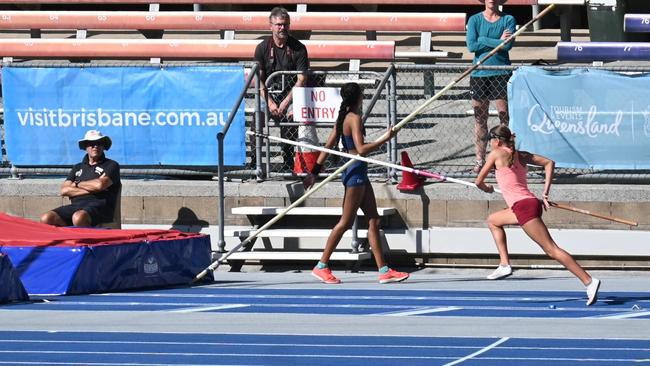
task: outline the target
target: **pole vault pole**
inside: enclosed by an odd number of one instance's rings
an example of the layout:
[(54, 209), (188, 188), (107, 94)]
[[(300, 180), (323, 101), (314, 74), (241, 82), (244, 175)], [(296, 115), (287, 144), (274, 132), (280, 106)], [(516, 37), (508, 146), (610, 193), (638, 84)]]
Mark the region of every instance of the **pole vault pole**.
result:
[[(392, 163), (343, 152), (309, 144), (257, 133), (247, 130), (247, 134), (269, 139), (279, 142), (324, 152), (331, 154), (362, 161), (395, 169), (412, 173), (419, 176), (436, 179), (440, 181), (446, 181), (460, 184), (475, 188), (479, 188), (474, 183), (464, 180), (447, 177), (439, 173), (421, 170)], [(550, 206), (592, 216), (606, 220), (620, 223), (632, 226), (638, 226), (637, 222), (593, 212), (583, 209), (578, 208), (549, 201)], [(495, 187), (494, 193), (502, 193)]]
[[(295, 141), (273, 136), (247, 131), (246, 134), (271, 140), (282, 143), (290, 144), (296, 146), (328, 153), (329, 154), (335, 155), (382, 166), (412, 173), (424, 177), (461, 184), (477, 188), (477, 186), (473, 183), (463, 180), (447, 177), (438, 173), (428, 171), (420, 170), (414, 168), (383, 161), (370, 158), (359, 155), (355, 155), (340, 151), (323, 147), (317, 146), (302, 142)], [(500, 193), (497, 189), (495, 192)]]
[[(507, 43), (511, 41), (525, 30), (529, 26), (550, 12), (555, 6), (555, 4), (551, 4), (531, 20), (522, 26), (514, 33), (506, 39), (484, 57), (484, 58), (473, 65), (457, 78), (429, 99), (392, 128), (392, 131), (397, 132), (405, 125), (411, 121), (431, 104), (442, 96), (446, 92), (454, 86), (495, 54), (501, 50)], [(287, 212), (296, 207), (312, 194), (329, 182), (335, 178), (353, 164), (357, 157), (352, 158), (320, 183), (308, 191), (301, 197), (244, 240), (211, 264), (197, 275), (192, 282), (200, 280), (211, 271), (213, 271), (234, 252), (255, 238), (263, 231), (285, 216)]]
[(578, 208), (553, 202), (549, 202), (550, 206), (570, 211), (587, 215), (619, 223), (631, 226), (638, 226), (638, 222), (628, 220), (606, 215), (592, 212), (588, 210)]

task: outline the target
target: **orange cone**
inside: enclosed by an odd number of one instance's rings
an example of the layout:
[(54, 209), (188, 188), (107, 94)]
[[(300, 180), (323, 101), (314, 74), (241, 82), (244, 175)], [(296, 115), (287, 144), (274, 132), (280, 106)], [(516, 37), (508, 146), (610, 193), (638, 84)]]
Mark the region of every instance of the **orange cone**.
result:
[[(413, 191), (422, 186), (426, 178), (417, 175), (411, 172), (402, 171), (402, 181), (397, 185), (397, 189), (401, 191)], [(408, 155), (406, 151), (401, 151), (402, 166), (413, 168), (413, 166)]]

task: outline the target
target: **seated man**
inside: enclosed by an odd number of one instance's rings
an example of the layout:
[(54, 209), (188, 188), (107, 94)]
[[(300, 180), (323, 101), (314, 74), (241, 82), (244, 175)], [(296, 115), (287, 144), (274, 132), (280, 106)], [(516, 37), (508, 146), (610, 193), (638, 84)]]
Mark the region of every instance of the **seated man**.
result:
[(120, 179), (120, 168), (118, 163), (105, 157), (104, 151), (110, 149), (112, 142), (109, 137), (96, 130), (89, 130), (79, 142), (79, 148), (87, 152), (81, 163), (74, 165), (61, 188), (60, 195), (70, 197), (71, 204), (59, 207), (42, 215), (41, 222), (46, 224), (58, 226), (79, 226), (86, 227), (112, 221), (121, 184)]

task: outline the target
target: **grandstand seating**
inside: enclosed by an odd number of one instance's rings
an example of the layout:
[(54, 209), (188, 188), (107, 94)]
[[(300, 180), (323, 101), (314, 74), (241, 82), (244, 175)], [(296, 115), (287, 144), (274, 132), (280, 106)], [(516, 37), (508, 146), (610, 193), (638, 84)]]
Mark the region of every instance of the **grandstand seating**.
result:
[[(147, 37), (160, 38), (163, 30), (217, 30), (225, 32), (222, 38), (228, 40), (235, 39), (234, 31), (268, 31), (268, 12), (249, 11), (245, 12), (153, 11), (0, 11), (0, 29), (29, 29), (33, 37), (40, 37), (40, 29), (77, 29), (77, 38), (85, 38), (87, 29), (117, 30), (130, 29), (137, 29), (147, 33)], [(297, 4), (300, 12), (292, 13), (292, 29), (296, 31), (354, 31), (365, 32), (369, 40), (376, 40), (375, 31), (406, 32), (421, 31), (420, 46), (418, 52), (398, 52), (394, 55), (399, 58), (416, 59), (432, 59), (450, 57), (460, 57), (461, 53), (452, 54), (441, 51), (432, 51), (432, 32), (465, 31), (466, 13), (408, 13), (394, 12), (390, 13), (376, 12), (306, 12), (306, 6), (312, 4), (419, 5), (471, 5), (480, 6), (476, 0), (410, 0), (406, 3), (396, 0), (357, 0), (353, 2), (336, 0), (282, 0), (272, 4)], [(240, 4), (244, 5), (267, 4), (267, 0), (164, 0), (155, 2), (139, 0), (24, 0), (12, 1), (0, 0), (0, 4), (4, 3), (19, 4), (150, 4), (150, 9), (157, 10), (158, 4)], [(510, 0), (505, 4), (519, 6), (544, 4), (551, 0)], [(569, 4), (579, 4), (585, 0), (554, 0)]]
[[(222, 11), (76, 11), (25, 10), (21, 11), (0, 11), (0, 30), (30, 29), (32, 36), (39, 35), (41, 29), (68, 29), (77, 30), (77, 38), (86, 38), (86, 30), (136, 30), (158, 32), (158, 38), (164, 30), (203, 31), (208, 30), (223, 31), (222, 40), (230, 41), (235, 39), (235, 31), (268, 31), (268, 12), (252, 11), (226, 12)], [(298, 4), (306, 6), (301, 11), (292, 13), (292, 29), (296, 31), (353, 31), (364, 32), (372, 41), (374, 31), (405, 32), (421, 32), (419, 51), (410, 52), (397, 52), (393, 49), (391, 57), (386, 57), (386, 53), (373, 48), (380, 44), (370, 42), (356, 52), (348, 52), (355, 47), (342, 46), (350, 56), (346, 58), (323, 50), (310, 50), (310, 55), (313, 60), (351, 59), (351, 69), (358, 69), (357, 60), (430, 59), (460, 57), (461, 53), (452, 54), (442, 51), (432, 51), (432, 32), (465, 32), (466, 13), (338, 12), (305, 12), (307, 4), (342, 4), (341, 0), (280, 0), (277, 4)], [(73, 51), (69, 57), (111, 58), (107, 52), (116, 52), (114, 58), (143, 58), (150, 54), (160, 54), (151, 58), (155, 61), (160, 57), (168, 59), (250, 59), (252, 55), (245, 53), (254, 48), (244, 42), (200, 43), (207, 47), (202, 50), (190, 40), (170, 40), (142, 43), (132, 40), (105, 39), (103, 51), (92, 43), (61, 43), (66, 50)], [(148, 0), (22, 0), (14, 1), (0, 0), (0, 4), (150, 4), (150, 10), (161, 4), (263, 4), (267, 0), (162, 0), (153, 4)], [(54, 44), (48, 42), (36, 42), (25, 48), (25, 43), (4, 41), (11, 48), (1, 50), (2, 56), (31, 58), (51, 57), (64, 58)], [(509, 0), (506, 4), (510, 6), (541, 5), (556, 3), (567, 5), (581, 5), (586, 0)], [(411, 0), (405, 5), (417, 5), (421, 2), (430, 5), (478, 5), (476, 0)], [(347, 4), (405, 4), (397, 0), (357, 0)], [(562, 40), (570, 39), (570, 29), (569, 36), (563, 31)], [(175, 51), (164, 49), (175, 46)], [(128, 50), (126, 44), (132, 45)]]
[[(557, 60), (563, 62), (598, 62), (621, 61), (650, 61), (650, 43), (644, 42), (559, 42), (557, 45)], [(624, 31), (632, 33), (637, 33), (650, 32), (650, 14), (625, 14), (624, 19)]]
[(650, 43), (640, 42), (559, 42), (557, 45), (557, 59), (561, 62), (589, 62), (600, 61), (604, 62), (625, 60), (634, 61), (650, 61)]
[[(86, 29), (117, 30), (131, 29), (146, 30), (225, 30), (225, 39), (235, 39), (234, 31), (268, 31), (268, 12), (185, 12), (181, 11), (169, 12), (119, 11), (0, 11), (0, 29), (72, 29), (77, 30), (77, 38), (86, 38)], [(420, 53), (413, 54), (408, 57), (448, 57), (447, 53), (439, 52), (431, 53), (431, 32), (457, 31), (462, 33), (465, 29), (465, 13), (363, 13), (307, 12), (309, 13), (292, 13), (292, 29), (297, 31), (310, 30), (345, 31), (391, 31), (400, 32), (421, 31)], [(40, 37), (40, 31), (35, 33)]]
[[(220, 40), (154, 39), (150, 40), (134, 39), (81, 39), (0, 39), (0, 57), (11, 57), (36, 59), (53, 58), (72, 58), (144, 59), (154, 57), (159, 57), (165, 59), (228, 59), (245, 60), (253, 58), (254, 50), (260, 40)], [(395, 56), (395, 43), (391, 41), (304, 41), (311, 59), (320, 60), (336, 59), (393, 60)]]
[[(149, 29), (168, 30), (172, 29), (183, 30), (242, 30), (265, 31), (269, 29), (268, 12), (186, 12), (180, 11), (155, 13), (144, 11), (0, 11), (0, 29)], [(376, 13), (307, 12), (309, 13), (291, 13), (291, 30), (363, 31), (367, 30), (390, 31), (465, 31), (465, 13)]]
[(636, 33), (645, 33), (650, 32), (650, 14), (625, 14), (624, 19), (624, 28), (625, 32)]

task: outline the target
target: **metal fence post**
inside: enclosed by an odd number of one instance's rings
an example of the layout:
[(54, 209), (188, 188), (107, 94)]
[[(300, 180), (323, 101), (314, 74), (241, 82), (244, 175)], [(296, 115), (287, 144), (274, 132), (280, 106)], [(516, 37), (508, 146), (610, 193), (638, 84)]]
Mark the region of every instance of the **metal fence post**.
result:
[[(388, 102), (389, 120), (390, 126), (394, 126), (397, 122), (397, 116), (396, 97), (397, 93), (396, 88), (396, 73), (394, 67), (389, 71), (391, 71), (388, 82), (388, 97), (387, 95)], [(391, 141), (391, 148), (389, 154), (389, 158), (391, 163), (397, 163), (397, 135)], [(389, 179), (393, 184), (398, 182), (396, 169), (389, 168)]]
[[(254, 114), (255, 122), (255, 131), (262, 131), (262, 122), (260, 90), (260, 86), (259, 69), (255, 70), (255, 88), (254, 93), (255, 103), (255, 110)], [(264, 143), (261, 137), (257, 136), (255, 139), (255, 172), (257, 181), (260, 182), (265, 179), (264, 169), (262, 167), (262, 144)], [(263, 104), (266, 106), (266, 103)], [(267, 169), (268, 172), (268, 166)]]
[(218, 181), (219, 207), (219, 218), (218, 243), (218, 253), (225, 253), (225, 237), (224, 233), (225, 229), (225, 204), (224, 181), (224, 160), (223, 156), (224, 148), (223, 149), (225, 135), (222, 131), (217, 134), (218, 154)]

